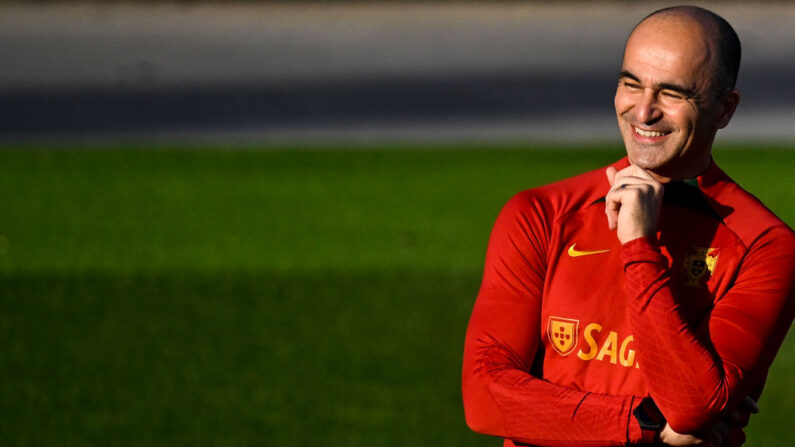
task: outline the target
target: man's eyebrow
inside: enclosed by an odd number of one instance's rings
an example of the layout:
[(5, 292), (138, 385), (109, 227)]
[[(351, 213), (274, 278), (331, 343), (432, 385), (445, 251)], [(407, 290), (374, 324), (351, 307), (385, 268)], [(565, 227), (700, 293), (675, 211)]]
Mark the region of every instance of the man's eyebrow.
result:
[(624, 70), (622, 70), (619, 74), (618, 78), (620, 79), (618, 80), (625, 78), (629, 78), (639, 83), (640, 79), (639, 78), (628, 71)]
[[(655, 85), (656, 90), (668, 90), (676, 92), (681, 94), (687, 97), (692, 97), (696, 95), (695, 90), (687, 88), (683, 86), (677, 84), (669, 83), (660, 83)], [(641, 82), (639, 78), (630, 72), (623, 69), (619, 74), (619, 80), (624, 78), (628, 78), (633, 80), (639, 83)]]

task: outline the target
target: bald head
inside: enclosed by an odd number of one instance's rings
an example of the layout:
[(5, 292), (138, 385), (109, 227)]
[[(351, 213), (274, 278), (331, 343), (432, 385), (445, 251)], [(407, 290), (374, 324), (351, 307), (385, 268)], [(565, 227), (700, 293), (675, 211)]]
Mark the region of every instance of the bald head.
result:
[(716, 132), (728, 124), (740, 100), (740, 93), (733, 87), (737, 71), (730, 66), (739, 63), (739, 56), (727, 58), (726, 40), (722, 19), (703, 9), (692, 7), (678, 7), (659, 11), (649, 16), (636, 26), (627, 41), (614, 103), (620, 128), (629, 159), (632, 163), (652, 173), (659, 181), (692, 178), (704, 172), (710, 166), (712, 145)]
[(711, 90), (716, 97), (734, 89), (739, 69), (741, 57), (741, 45), (737, 34), (728, 22), (718, 15), (708, 10), (694, 6), (677, 6), (661, 9), (652, 13), (642, 20), (633, 30), (630, 39), (638, 32), (647, 32), (651, 28), (655, 29), (669, 38), (678, 38), (694, 49), (700, 47), (712, 77)]

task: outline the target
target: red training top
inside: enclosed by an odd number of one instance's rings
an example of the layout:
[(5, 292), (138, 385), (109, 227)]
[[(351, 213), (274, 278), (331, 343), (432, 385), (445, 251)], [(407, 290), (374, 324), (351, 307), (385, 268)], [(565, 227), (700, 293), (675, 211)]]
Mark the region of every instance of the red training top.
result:
[[(641, 429), (631, 413), (643, 396), (651, 395), (673, 429), (681, 433), (691, 433), (710, 425), (749, 395), (758, 399), (768, 369), (792, 322), (795, 269), (795, 233), (749, 193), (743, 190), (714, 164), (697, 180), (667, 183), (656, 240), (640, 238), (621, 245), (606, 221), (604, 198), (610, 186), (602, 169), (515, 195), (506, 205), (497, 219), (490, 239), (482, 284), (469, 324), (464, 350), (463, 393), (467, 423), (474, 431), (506, 438), (506, 447), (521, 443), (542, 446), (614, 446), (641, 443)], [(629, 165), (625, 158), (613, 165), (619, 170)]]

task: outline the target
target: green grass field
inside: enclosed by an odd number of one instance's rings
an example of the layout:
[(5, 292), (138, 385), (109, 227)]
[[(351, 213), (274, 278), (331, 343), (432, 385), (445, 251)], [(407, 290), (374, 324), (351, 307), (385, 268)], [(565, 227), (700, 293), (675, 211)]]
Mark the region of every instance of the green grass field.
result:
[[(0, 444), (12, 446), (57, 445), (498, 446), (499, 440), (473, 434), (465, 427), (460, 395), (460, 362), (465, 328), (478, 287), (487, 238), (496, 213), (514, 192), (607, 164), (622, 155), (620, 149), (594, 148), (587, 150), (492, 147), (358, 150), (208, 150), (191, 148), (157, 151), (128, 147), (109, 150), (0, 150), (0, 348)], [(727, 172), (756, 194), (792, 226), (795, 222), (794, 150), (719, 149), (715, 157)], [(758, 416), (748, 430), (750, 446), (794, 446), (795, 340), (790, 337), (772, 370)]]

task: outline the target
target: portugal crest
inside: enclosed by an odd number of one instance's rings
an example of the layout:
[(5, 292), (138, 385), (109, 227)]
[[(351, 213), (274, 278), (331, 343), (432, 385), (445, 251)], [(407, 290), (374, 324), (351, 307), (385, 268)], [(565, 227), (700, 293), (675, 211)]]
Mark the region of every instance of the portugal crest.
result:
[(547, 333), (550, 343), (555, 350), (563, 356), (570, 354), (574, 350), (577, 345), (577, 339), (579, 320), (562, 318), (558, 317), (550, 316), (548, 322)]
[(686, 254), (682, 268), (685, 273), (685, 285), (695, 287), (702, 287), (714, 272), (718, 258), (718, 249), (714, 248), (709, 248), (695, 247)]

